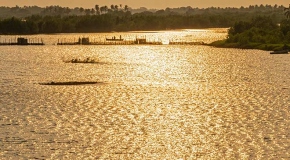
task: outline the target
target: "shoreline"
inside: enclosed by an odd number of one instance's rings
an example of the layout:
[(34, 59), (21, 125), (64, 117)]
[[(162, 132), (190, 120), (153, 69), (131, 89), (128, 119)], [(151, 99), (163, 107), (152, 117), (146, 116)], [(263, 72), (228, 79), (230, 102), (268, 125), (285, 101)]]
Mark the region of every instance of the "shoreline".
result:
[(219, 40), (205, 45), (216, 47), (219, 48), (229, 48), (246, 49), (255, 49), (267, 51), (277, 51), (290, 49), (290, 44), (286, 44), (282, 43), (278, 44), (274, 44), (256, 43), (249, 43), (245, 44), (237, 43), (228, 43), (227, 44), (226, 39), (222, 40)]

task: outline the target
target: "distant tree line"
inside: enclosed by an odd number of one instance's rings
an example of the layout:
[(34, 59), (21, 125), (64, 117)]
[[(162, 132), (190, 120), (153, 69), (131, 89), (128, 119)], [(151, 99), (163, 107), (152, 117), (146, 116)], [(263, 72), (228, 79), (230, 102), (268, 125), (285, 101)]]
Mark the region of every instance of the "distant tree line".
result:
[[(101, 32), (116, 31), (149, 30), (181, 29), (184, 28), (201, 28), (224, 27), (235, 26), (232, 28), (238, 28), (241, 22), (237, 22), (237, 20), (248, 22), (258, 16), (267, 16), (268, 20), (275, 25), (285, 19), (283, 12), (285, 7), (276, 5), (275, 6), (265, 5), (236, 8), (216, 8), (214, 7), (203, 9), (189, 7), (173, 8), (167, 8), (164, 10), (160, 10), (152, 11), (145, 8), (139, 8), (143, 11), (132, 13), (133, 11), (128, 5), (111, 5), (111, 7), (95, 5), (92, 9), (77, 8), (71, 9), (66, 7), (54, 6), (50, 6), (43, 9), (36, 6), (30, 7), (17, 7), (9, 8), (15, 13), (29, 11), (34, 14), (24, 17), (14, 16), (0, 20), (0, 34), (28, 34), (51, 33), (62, 33), (85, 32)], [(231, 30), (230, 37), (236, 36), (235, 31)], [(0, 7), (0, 15), (3, 8), (7, 9), (7, 7)], [(246, 23), (243, 27), (247, 27)]]
[[(15, 17), (18, 18), (23, 18), (28, 17), (33, 15), (48, 16), (72, 16), (93, 15), (97, 15), (115, 11), (135, 11), (127, 5), (121, 5), (123, 4), (117, 5), (113, 5), (113, 4), (110, 6), (103, 6), (95, 5), (94, 7), (90, 8), (77, 7), (73, 8), (57, 6), (48, 6), (44, 8), (43, 8), (36, 6), (28, 6), (20, 7), (16, 5), (15, 7), (3, 7), (5, 6), (0, 7), (0, 19), (7, 18)], [(138, 8), (136, 11), (138, 12)]]
[(208, 13), (212, 14), (233, 13), (240, 13), (244, 12), (256, 14), (261, 14), (259, 13), (268, 14), (272, 14), (281, 11), (285, 7), (281, 5), (279, 7), (277, 4), (273, 6), (269, 5), (251, 5), (247, 7), (243, 7), (243, 6), (239, 8), (231, 7), (222, 8), (218, 7), (202, 8), (194, 8), (190, 6), (185, 7), (173, 8), (168, 8), (159, 10), (153, 9), (148, 9), (144, 7), (136, 8), (138, 9), (133, 9), (127, 5), (121, 5), (123, 4), (116, 5), (112, 4), (111, 6), (104, 6), (96, 5), (91, 8), (86, 8), (78, 7), (72, 8), (57, 6), (48, 6), (43, 8), (36, 6), (25, 6), (21, 7), (16, 5), (15, 7), (10, 7), (0, 6), (0, 19), (14, 17), (19, 18), (23, 18), (28, 17), (33, 15), (48, 16), (54, 16), (58, 15), (63, 16), (70, 16), (74, 15), (78, 16), (83, 15), (104, 14), (110, 12), (123, 10), (124, 12), (129, 11), (133, 14), (137, 13), (146, 12), (156, 13), (159, 15), (173, 14), (176, 15), (189, 15), (204, 14)]

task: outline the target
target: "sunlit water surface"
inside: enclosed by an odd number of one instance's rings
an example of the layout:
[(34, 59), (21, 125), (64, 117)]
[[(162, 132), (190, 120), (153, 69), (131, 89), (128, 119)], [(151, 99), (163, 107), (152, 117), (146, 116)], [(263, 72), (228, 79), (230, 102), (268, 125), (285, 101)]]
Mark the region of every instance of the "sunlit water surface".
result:
[[(226, 37), (226, 30), (210, 29), (208, 30), (187, 30), (156, 32), (145, 32), (85, 34), (37, 35), (28, 38), (42, 38), (47, 45), (43, 46), (0, 46), (0, 159), (290, 159), (290, 55), (270, 55), (267, 51), (253, 50), (225, 49), (196, 45), (138, 45), (62, 46), (53, 45), (60, 38), (74, 39), (80, 36), (90, 36), (91, 39), (109, 37), (120, 34), (124, 37), (146, 36), (147, 38), (167, 40), (178, 39), (186, 41), (200, 41), (209, 42)], [(96, 81), (101, 83), (82, 85), (41, 85), (39, 84), (53, 82), (83, 82)], [(65, 63), (65, 61), (75, 58), (88, 58), (96, 59), (99, 63), (86, 64), (80, 63)], [(10, 36), (1, 36), (5, 39)]]

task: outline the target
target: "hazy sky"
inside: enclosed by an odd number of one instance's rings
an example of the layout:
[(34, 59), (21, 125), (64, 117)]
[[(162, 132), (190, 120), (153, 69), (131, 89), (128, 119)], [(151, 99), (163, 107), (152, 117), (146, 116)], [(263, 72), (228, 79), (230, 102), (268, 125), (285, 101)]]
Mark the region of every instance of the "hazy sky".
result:
[(76, 7), (93, 8), (97, 4), (101, 6), (105, 5), (109, 6), (112, 4), (118, 4), (127, 5), (132, 8), (145, 7), (149, 9), (164, 9), (167, 7), (173, 8), (174, 7), (183, 7), (187, 6), (203, 8), (212, 7), (212, 6), (217, 7), (238, 7), (242, 6), (246, 7), (250, 5), (260, 4), (264, 4), (274, 5), (276, 4), (281, 5), (288, 6), (290, 2), (289, 0), (0, 0), (0, 6), (15, 6), (17, 5), (21, 7), (25, 5), (28, 6), (36, 5), (41, 7), (53, 5), (59, 5), (63, 7), (69, 7), (71, 8)]

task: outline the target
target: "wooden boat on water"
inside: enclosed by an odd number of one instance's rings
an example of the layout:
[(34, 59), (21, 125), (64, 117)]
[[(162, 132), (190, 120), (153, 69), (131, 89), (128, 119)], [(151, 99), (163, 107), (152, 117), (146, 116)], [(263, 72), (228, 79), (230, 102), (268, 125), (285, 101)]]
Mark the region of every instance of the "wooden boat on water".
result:
[(281, 50), (279, 51), (273, 51), (269, 53), (271, 54), (288, 54), (289, 51), (287, 50)]

